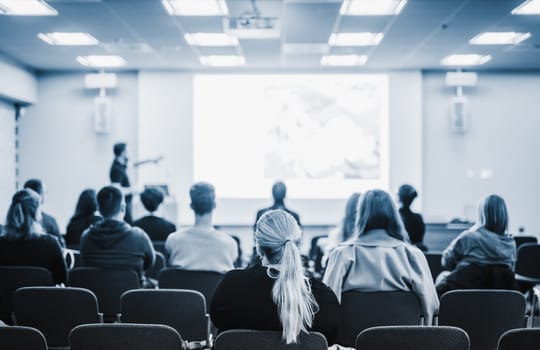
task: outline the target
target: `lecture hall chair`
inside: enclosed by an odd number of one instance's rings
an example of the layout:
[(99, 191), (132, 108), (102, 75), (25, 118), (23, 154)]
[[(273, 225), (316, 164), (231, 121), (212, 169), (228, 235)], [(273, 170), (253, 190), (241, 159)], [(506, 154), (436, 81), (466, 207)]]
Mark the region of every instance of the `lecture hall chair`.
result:
[(328, 350), (328, 345), (326, 339), (322, 334), (317, 332), (301, 333), (298, 340), (297, 344), (288, 345), (283, 342), (281, 332), (273, 331), (241, 330), (230, 330), (220, 333), (217, 337), (214, 344), (214, 350), (254, 350), (252, 349), (262, 350)]

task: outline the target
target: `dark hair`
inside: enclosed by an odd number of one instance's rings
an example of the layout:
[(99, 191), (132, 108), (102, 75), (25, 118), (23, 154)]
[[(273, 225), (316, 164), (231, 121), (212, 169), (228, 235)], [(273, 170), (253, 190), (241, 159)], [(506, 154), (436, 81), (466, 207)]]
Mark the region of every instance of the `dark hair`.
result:
[(364, 196), (359, 208), (357, 224), (359, 235), (361, 235), (373, 229), (384, 229), (389, 236), (404, 241), (408, 241), (408, 236), (404, 229), (400, 216), (389, 194), (381, 190), (369, 190)]
[(114, 143), (113, 149), (114, 155), (117, 156), (121, 155), (126, 149), (127, 147), (126, 143), (116, 143), (115, 145)]
[(416, 190), (411, 185), (405, 184), (401, 186), (400, 187), (398, 191), (398, 196), (401, 203), (406, 207), (410, 207), (410, 206), (414, 200), (418, 195)]
[(92, 189), (85, 189), (80, 195), (77, 202), (75, 212), (73, 216), (74, 218), (87, 217), (93, 215), (97, 209), (97, 200), (95, 191)]
[(214, 186), (209, 183), (203, 182), (198, 182), (193, 185), (190, 190), (191, 206), (194, 212), (198, 215), (202, 215), (210, 212), (214, 209), (215, 205), (215, 191)]
[(343, 218), (342, 229), (342, 240), (346, 241), (352, 237), (355, 231), (356, 221), (360, 197), (360, 193), (354, 192), (349, 198), (346, 205), (345, 212), (345, 217)]
[(481, 205), (480, 210), (480, 220), (482, 225), (488, 230), (495, 233), (499, 234), (503, 234), (507, 231), (508, 225), (508, 213), (507, 208), (505, 202), (501, 196), (495, 195), (489, 195), (484, 201)]
[(159, 206), (163, 201), (164, 197), (163, 193), (159, 190), (155, 188), (147, 188), (140, 194), (140, 198), (143, 205), (150, 213), (156, 211)]
[(274, 201), (279, 202), (283, 201), (285, 199), (286, 195), (286, 185), (282, 182), (280, 181), (275, 183), (272, 187), (272, 195), (274, 199)]
[(117, 187), (113, 186), (106, 186), (101, 189), (98, 194), (97, 197), (98, 206), (100, 214), (105, 218), (109, 218), (116, 215), (121, 211), (123, 200), (123, 195), (121, 191)]
[(24, 187), (26, 189), (30, 189), (34, 191), (41, 196), (43, 196), (43, 184), (41, 180), (34, 178), (32, 179), (30, 179), (25, 182)]
[(40, 197), (35, 191), (28, 189), (22, 189), (14, 194), (12, 201), (7, 213), (5, 226), (3, 231), (2, 236), (15, 240), (22, 239), (29, 239), (35, 235), (34, 228), (37, 221), (37, 214), (40, 204)]

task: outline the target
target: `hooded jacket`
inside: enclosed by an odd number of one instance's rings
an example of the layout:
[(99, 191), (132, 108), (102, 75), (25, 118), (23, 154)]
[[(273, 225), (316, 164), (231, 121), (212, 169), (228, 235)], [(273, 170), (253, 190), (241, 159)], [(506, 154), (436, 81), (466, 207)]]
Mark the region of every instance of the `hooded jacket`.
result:
[(107, 219), (90, 227), (82, 234), (80, 244), (80, 249), (83, 266), (97, 267), (107, 269), (130, 269), (135, 270), (141, 277), (143, 271), (151, 267), (154, 261), (155, 255), (152, 243), (146, 233), (139, 228), (133, 227), (123, 221)]

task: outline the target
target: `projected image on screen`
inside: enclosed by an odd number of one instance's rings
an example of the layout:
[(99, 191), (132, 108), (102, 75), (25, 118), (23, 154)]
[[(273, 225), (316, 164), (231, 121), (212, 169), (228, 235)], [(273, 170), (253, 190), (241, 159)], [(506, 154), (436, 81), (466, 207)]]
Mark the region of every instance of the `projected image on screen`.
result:
[(216, 183), (222, 196), (245, 197), (268, 197), (268, 187), (276, 180), (285, 180), (289, 188), (289, 196), (304, 198), (337, 198), (346, 197), (352, 192), (374, 187), (386, 188), (388, 173), (388, 84), (386, 75), (201, 75), (194, 78), (194, 168), (196, 180), (207, 180)]

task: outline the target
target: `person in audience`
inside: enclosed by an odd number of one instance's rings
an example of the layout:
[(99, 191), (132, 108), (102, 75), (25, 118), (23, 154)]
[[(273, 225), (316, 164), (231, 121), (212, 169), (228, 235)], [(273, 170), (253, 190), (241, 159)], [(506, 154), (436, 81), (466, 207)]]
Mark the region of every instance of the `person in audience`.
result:
[(155, 258), (154, 248), (147, 234), (139, 228), (131, 226), (123, 220), (126, 206), (122, 192), (115, 186), (107, 186), (98, 191), (97, 198), (99, 212), (104, 220), (90, 227), (82, 234), (80, 242), (80, 251), (83, 266), (97, 267), (107, 269), (130, 269), (136, 271), (141, 278), (144, 287), (148, 284), (142, 272), (151, 267)]
[(95, 191), (92, 189), (85, 189), (80, 195), (77, 202), (75, 212), (71, 218), (67, 226), (65, 239), (68, 246), (78, 250), (79, 247), (80, 237), (85, 230), (92, 225), (102, 221), (102, 217), (96, 214), (97, 210), (97, 200)]
[(399, 202), (402, 204), (399, 210), (405, 229), (409, 236), (411, 243), (418, 247), (420, 249), (425, 252), (428, 250), (427, 246), (422, 242), (425, 234), (425, 225), (421, 215), (413, 212), (410, 208), (414, 200), (418, 195), (417, 191), (411, 185), (405, 184), (399, 187), (398, 194)]
[(141, 193), (140, 197), (142, 204), (149, 213), (150, 214), (133, 222), (133, 226), (139, 227), (147, 233), (152, 241), (165, 241), (170, 233), (176, 232), (176, 225), (173, 223), (161, 217), (156, 216), (156, 212), (164, 199), (163, 193), (158, 188), (147, 188)]
[(212, 213), (216, 206), (215, 199), (215, 191), (213, 185), (203, 182), (198, 182), (193, 185), (190, 190), (191, 203), (190, 205), (195, 215), (195, 222), (193, 226), (185, 230), (173, 233), (168, 236), (165, 244), (165, 248), (170, 258), (169, 265), (188, 270), (201, 270), (208, 271), (225, 272), (234, 268), (234, 264), (238, 256), (238, 250), (236, 241), (228, 234), (215, 229), (212, 224)]
[(0, 266), (36, 266), (46, 268), (51, 272), (54, 283), (58, 284), (66, 282), (67, 278), (67, 269), (60, 245), (54, 237), (45, 233), (40, 223), (41, 215), (40, 202), (41, 204), (41, 198), (34, 190), (24, 189), (15, 193), (12, 199), (7, 215), (5, 224), (0, 232)]
[(323, 280), (335, 293), (340, 300), (341, 294), (350, 290), (367, 291), (413, 291), (419, 298), (426, 323), (431, 324), (434, 315), (438, 309), (439, 302), (427, 261), (423, 253), (413, 245), (408, 242), (408, 236), (404, 229), (398, 212), (389, 194), (381, 190), (370, 190), (364, 195), (357, 215), (355, 236), (350, 240), (341, 244), (331, 252)]
[(243, 270), (234, 270), (227, 273), (217, 287), (210, 304), (210, 313), (213, 324), (221, 331), (232, 329), (248, 329), (281, 331), (283, 340), (288, 344), (296, 342), (301, 332), (314, 331), (321, 332), (327, 339), (329, 344), (334, 344), (338, 331), (340, 319), (338, 300), (332, 291), (322, 283), (314, 279), (309, 279), (305, 277), (298, 245), (301, 238), (301, 230), (295, 218), (284, 210), (271, 210), (263, 214), (257, 223), (255, 233), (256, 247), (262, 259), (262, 266), (256, 266)]
[[(45, 232), (55, 237), (63, 249), (65, 246), (65, 241), (63, 236), (60, 231), (59, 227), (55, 218), (52, 216), (42, 211), (41, 216), (41, 224)], [(26, 189), (30, 189), (36, 192), (40, 196), (41, 200), (41, 206), (44, 203), (45, 187), (42, 181), (38, 179), (30, 179), (25, 182), (24, 187)]]
[(508, 214), (505, 202), (499, 195), (489, 195), (479, 204), (479, 216), (476, 224), (456, 237), (444, 251), (441, 258), (442, 267), (446, 270), (438, 276), (436, 286), (440, 295), (447, 291), (455, 289), (483, 288), (506, 289), (515, 289), (515, 283), (513, 269), (517, 257), (515, 241), (512, 236), (507, 233), (508, 225)]

